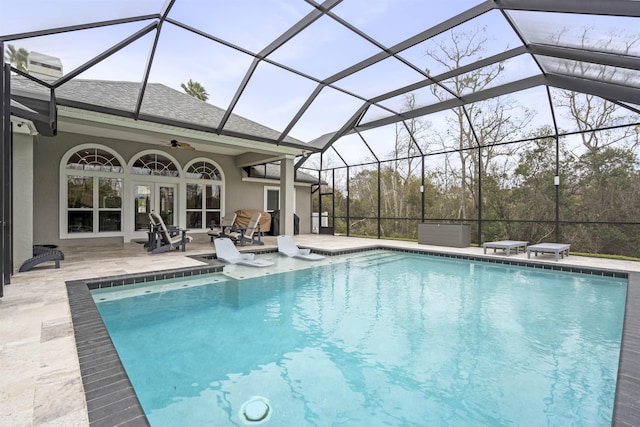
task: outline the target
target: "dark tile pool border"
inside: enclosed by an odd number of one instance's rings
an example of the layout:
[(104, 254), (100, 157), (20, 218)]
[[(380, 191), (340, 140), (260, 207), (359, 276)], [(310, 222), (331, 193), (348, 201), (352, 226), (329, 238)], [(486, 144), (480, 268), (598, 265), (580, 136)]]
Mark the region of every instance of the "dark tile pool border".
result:
[(640, 426), (640, 303), (640, 273), (630, 272), (628, 276), (627, 299), (626, 299), (624, 320), (615, 399), (612, 426)]
[(159, 272), (124, 275), (66, 282), (72, 321), (90, 425), (94, 427), (102, 427), (125, 426), (129, 427), (150, 426), (148, 421), (95, 304), (91, 293), (92, 289), (113, 287), (166, 279), (194, 276), (222, 271), (223, 265), (217, 261), (205, 266), (167, 270)]
[[(95, 304), (90, 291), (94, 289), (126, 285), (158, 280), (207, 274), (222, 271), (224, 265), (215, 259), (213, 255), (205, 254), (191, 257), (208, 264), (202, 266), (136, 274), (115, 276), (66, 282), (68, 296), (90, 425), (96, 427), (129, 426), (150, 426)], [(315, 253), (331, 256), (365, 252), (379, 249), (474, 261), (621, 278), (627, 278), (628, 282), (623, 331), (612, 422), (612, 426), (640, 426), (640, 347), (640, 273), (604, 269), (569, 266), (548, 262), (537, 262), (481, 256), (443, 253), (427, 250), (409, 250), (381, 245), (373, 245), (365, 248), (326, 251), (313, 249)], [(254, 251), (262, 253), (277, 252), (273, 249)]]

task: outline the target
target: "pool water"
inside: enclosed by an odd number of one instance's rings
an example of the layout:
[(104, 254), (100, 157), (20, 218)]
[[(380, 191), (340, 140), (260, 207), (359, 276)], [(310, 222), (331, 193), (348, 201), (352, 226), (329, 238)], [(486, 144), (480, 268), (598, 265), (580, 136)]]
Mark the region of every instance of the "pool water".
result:
[[(238, 280), (220, 274), (140, 286), (94, 291), (94, 298), (116, 348), (152, 426), (252, 425), (291, 426), (459, 426), (556, 425), (603, 426), (611, 424), (626, 291), (626, 279), (621, 279), (525, 268), (391, 251), (375, 251), (336, 257), (313, 268)], [(255, 396), (269, 402), (269, 415), (263, 422), (248, 422), (241, 417), (241, 408)]]

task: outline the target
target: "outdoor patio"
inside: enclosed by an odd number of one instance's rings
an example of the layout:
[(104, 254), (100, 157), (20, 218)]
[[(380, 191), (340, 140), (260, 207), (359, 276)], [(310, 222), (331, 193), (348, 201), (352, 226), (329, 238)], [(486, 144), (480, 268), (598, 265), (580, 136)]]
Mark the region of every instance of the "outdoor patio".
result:
[[(85, 360), (96, 360), (95, 342), (111, 348), (110, 363), (120, 363), (103, 330), (84, 341), (76, 312), (92, 312), (94, 325), (99, 322), (84, 283), (66, 283), (117, 276), (154, 276), (149, 272), (216, 268), (207, 228), (232, 212), (251, 209), (278, 215), (273, 233), (294, 234), (297, 245), (328, 255), (379, 247), (587, 273), (611, 272), (629, 279), (613, 425), (640, 425), (640, 262), (574, 255), (578, 252), (640, 259), (640, 232), (640, 46), (640, 2), (633, 0), (552, 2), (548, 0), (467, 0), (437, 4), (407, 1), (368, 4), (338, 0), (266, 2), (198, 2), (161, 0), (93, 2), (9, 0), (1, 18), (2, 67), (0, 141), (0, 358), (5, 373), (0, 380), (0, 426), (87, 426), (97, 404), (104, 413), (114, 408), (90, 396)], [(185, 252), (149, 253), (137, 239), (146, 239), (150, 212), (196, 236)], [(401, 241), (388, 239), (418, 239), (421, 224), (470, 229), (459, 248), (440, 241)], [(58, 245), (65, 257), (58, 270), (49, 261), (21, 274), (16, 271), (38, 243)], [(298, 268), (279, 260), (275, 268), (225, 267), (227, 276), (240, 279)], [(275, 236), (264, 236), (264, 246), (244, 246), (239, 250), (269, 252), (264, 258), (278, 259)], [(73, 289), (81, 289), (86, 305), (77, 309)], [(105, 368), (91, 368), (98, 376), (114, 378)], [(122, 407), (129, 403), (110, 390)], [(546, 319), (559, 324), (555, 310)], [(124, 425), (103, 420), (99, 425)]]
[[(189, 245), (185, 253), (177, 251), (154, 255), (148, 254), (140, 243), (125, 244), (120, 247), (88, 247), (62, 248), (66, 258), (56, 270), (51, 263), (43, 264), (28, 272), (15, 274), (0, 303), (1, 334), (3, 341), (0, 350), (0, 360), (6, 371), (12, 374), (0, 376), (1, 402), (0, 425), (15, 426), (89, 426), (83, 388), (75, 345), (65, 281), (200, 266), (201, 262), (189, 256), (213, 253), (213, 246), (204, 235)], [(481, 247), (451, 248), (422, 245), (412, 242), (366, 239), (313, 234), (294, 236), (297, 245), (323, 251), (356, 250), (371, 247), (387, 247), (484, 257), (494, 260), (526, 260), (526, 253), (506, 255), (501, 251), (484, 254)], [(529, 260), (533, 263), (636, 272), (640, 272), (640, 262), (613, 260), (572, 255), (555, 263), (552, 254)], [(265, 236), (265, 246), (246, 246), (241, 250), (270, 250), (276, 247), (275, 236)]]

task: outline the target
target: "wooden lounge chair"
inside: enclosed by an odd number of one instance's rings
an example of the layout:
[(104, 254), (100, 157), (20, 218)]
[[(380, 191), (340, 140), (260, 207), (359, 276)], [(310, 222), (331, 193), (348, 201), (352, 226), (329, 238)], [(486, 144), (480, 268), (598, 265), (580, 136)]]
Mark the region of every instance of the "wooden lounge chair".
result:
[(320, 260), (325, 258), (324, 256), (317, 254), (311, 253), (311, 249), (300, 249), (294, 242), (291, 236), (287, 235), (278, 235), (277, 238), (278, 251), (283, 254), (289, 257), (294, 257), (309, 260)]
[(221, 218), (219, 226), (212, 226), (207, 234), (210, 236), (212, 242), (214, 238), (223, 237), (227, 237), (228, 233), (230, 233), (235, 223), (237, 216), (236, 212), (225, 216)]
[(159, 238), (149, 248), (153, 254), (164, 252), (174, 249), (179, 248), (184, 252), (186, 249), (186, 244), (192, 241), (192, 237), (186, 235), (187, 230), (181, 229), (174, 229), (175, 233), (172, 234), (165, 224), (163, 220), (159, 215), (152, 211), (149, 215), (152, 227)]
[(249, 243), (257, 245), (261, 245), (265, 244), (260, 240), (260, 221), (262, 214), (259, 212), (255, 212), (252, 216), (247, 227), (241, 227), (237, 230), (232, 231), (228, 233), (228, 237), (237, 243), (239, 242), (242, 246), (245, 243)]
[(273, 265), (274, 262), (262, 259), (256, 259), (254, 253), (240, 253), (232, 241), (228, 238), (219, 238), (214, 240), (214, 244), (216, 252), (217, 259), (230, 264), (237, 264), (255, 267), (264, 267)]

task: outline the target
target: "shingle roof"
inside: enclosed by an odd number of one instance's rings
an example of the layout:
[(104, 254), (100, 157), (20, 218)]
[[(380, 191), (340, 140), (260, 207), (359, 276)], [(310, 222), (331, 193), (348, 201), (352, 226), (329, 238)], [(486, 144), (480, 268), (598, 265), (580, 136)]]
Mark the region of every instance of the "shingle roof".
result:
[[(146, 88), (141, 109), (140, 118), (152, 121), (156, 119), (162, 122), (171, 121), (176, 125), (203, 130), (215, 131), (226, 111), (216, 106), (161, 84), (149, 83)], [(73, 79), (60, 86), (55, 92), (57, 103), (91, 110), (105, 111), (120, 115), (122, 111), (134, 112), (142, 84), (137, 82), (95, 80), (83, 80)], [(274, 142), (279, 138), (280, 132), (232, 113), (225, 127), (225, 134), (253, 139), (259, 139)], [(20, 76), (15, 76), (12, 80), (13, 88), (41, 94), (46, 96), (50, 94), (48, 89), (32, 81)], [(307, 145), (295, 138), (287, 137), (284, 142), (296, 145)]]

